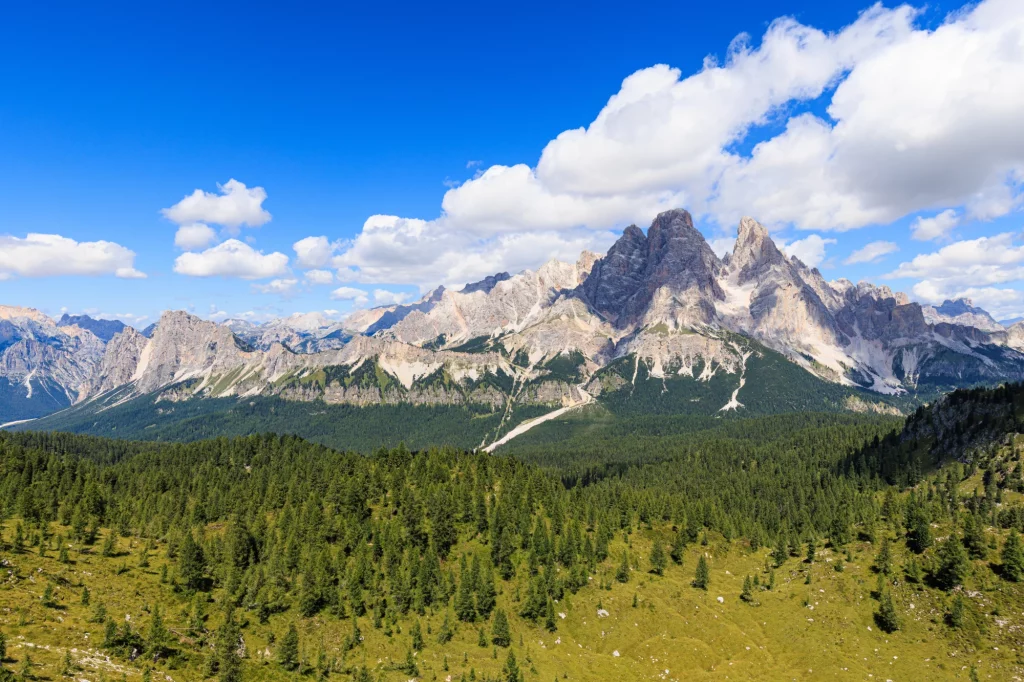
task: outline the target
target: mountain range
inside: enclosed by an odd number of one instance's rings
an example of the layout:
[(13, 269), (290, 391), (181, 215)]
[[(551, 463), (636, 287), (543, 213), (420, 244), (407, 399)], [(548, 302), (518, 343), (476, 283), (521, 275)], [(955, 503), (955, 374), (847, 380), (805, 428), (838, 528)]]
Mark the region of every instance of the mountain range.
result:
[(181, 311), (169, 311), (143, 333), (120, 323), (66, 315), (57, 321), (33, 309), (0, 306), (0, 423), (40, 417), (71, 406), (84, 420), (146, 397), (155, 410), (170, 409), (179, 402), (215, 398), (272, 399), (362, 406), (382, 405), (474, 406), (503, 416), (493, 438), (542, 408), (558, 409), (596, 402), (619, 409), (720, 414), (806, 409), (895, 411), (957, 387), (1024, 379), (1024, 322), (1005, 327), (965, 299), (924, 307), (887, 287), (844, 280), (826, 281), (818, 270), (784, 254), (757, 220), (742, 218), (732, 252), (719, 259), (683, 209), (659, 214), (646, 232), (630, 225), (604, 256), (585, 251), (574, 264), (553, 260), (534, 271), (499, 273), (455, 291), (439, 287), (415, 303), (359, 310), (340, 322), (310, 312), (259, 324), (238, 320), (214, 323)]

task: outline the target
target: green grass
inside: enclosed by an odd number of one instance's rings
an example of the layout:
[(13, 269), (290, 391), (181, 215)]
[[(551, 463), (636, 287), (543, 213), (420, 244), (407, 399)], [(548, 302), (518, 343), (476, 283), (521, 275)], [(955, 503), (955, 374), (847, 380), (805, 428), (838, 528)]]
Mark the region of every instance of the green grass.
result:
[[(715, 680), (846, 679), (941, 680), (968, 679), (964, 666), (976, 665), (980, 679), (1009, 679), (1021, 670), (1017, 659), (1024, 622), (1020, 587), (989, 577), (972, 582), (967, 628), (956, 632), (943, 622), (949, 599), (943, 592), (901, 581), (892, 590), (903, 625), (895, 634), (882, 633), (874, 621), (876, 574), (870, 569), (875, 547), (863, 541), (850, 545), (853, 559), (842, 572), (835, 571), (837, 553), (821, 549), (813, 566), (793, 557), (777, 570), (775, 590), (755, 590), (756, 606), (739, 600), (745, 575), (756, 575), (766, 582), (767, 548), (752, 552), (746, 544), (713, 536), (708, 546), (690, 546), (680, 567), (670, 564), (663, 577), (645, 572), (652, 538), (667, 542), (667, 532), (636, 531), (627, 539), (637, 563), (626, 585), (613, 581), (614, 566), (626, 545), (621, 535), (610, 547), (611, 558), (593, 576), (592, 584), (555, 606), (564, 614), (554, 633), (512, 616), (513, 648), (528, 680)], [(148, 657), (137, 660), (107, 659), (102, 649), (103, 625), (88, 621), (95, 605), (103, 602), (111, 619), (130, 622), (145, 633), (153, 606), (160, 605), (177, 653), (155, 667), (175, 680), (201, 680), (206, 653), (184, 635), (192, 597), (160, 581), (164, 553), (158, 545), (146, 570), (137, 567), (144, 540), (120, 537), (118, 557), (101, 557), (98, 547), (72, 549), (68, 565), (58, 562), (56, 551), (5, 552), (9, 572), (0, 589), (0, 626), (8, 639), (8, 667), (16, 670), (26, 653), (31, 656), (37, 679), (56, 679), (65, 652), (70, 652), (85, 679), (140, 678)], [(359, 620), (364, 642), (346, 655), (341, 646), (351, 630), (351, 622), (323, 614), (309, 619), (298, 618), (293, 609), (262, 624), (250, 613), (241, 612), (248, 656), (243, 665), (247, 681), (296, 679), (273, 662), (277, 644), (293, 621), (299, 625), (302, 658), (314, 662), (320, 647), (345, 671), (364, 664), (386, 681), (408, 680), (410, 676), (386, 669), (390, 663), (403, 660), (410, 645), (409, 617), (391, 637), (373, 628), (369, 616)], [(444, 615), (438, 608), (419, 617), (427, 647), (417, 657), (422, 679), (456, 679), (464, 673), (497, 675), (507, 652), (477, 646), (477, 624), (459, 624), (453, 641), (441, 646), (435, 639)], [(710, 558), (711, 580), (707, 593), (690, 585), (699, 553)], [(499, 606), (514, 614), (517, 582), (499, 583)], [(217, 592), (210, 596), (208, 630), (218, 626)], [(47, 583), (55, 588), (55, 607), (45, 607), (40, 599)], [(477, 547), (475, 540), (464, 540), (452, 555)], [(91, 592), (91, 607), (81, 606), (82, 586)], [(976, 573), (983, 576), (988, 569), (976, 561)], [(600, 604), (610, 614), (602, 619), (597, 613)], [(6, 539), (10, 542), (13, 524), (7, 523)], [(339, 672), (329, 679), (350, 679)], [(905, 558), (897, 549), (896, 565)]]

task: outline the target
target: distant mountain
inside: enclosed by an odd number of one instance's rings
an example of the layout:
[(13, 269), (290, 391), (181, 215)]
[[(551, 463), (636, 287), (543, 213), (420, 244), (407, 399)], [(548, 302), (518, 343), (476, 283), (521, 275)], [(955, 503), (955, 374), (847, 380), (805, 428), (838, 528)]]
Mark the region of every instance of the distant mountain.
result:
[[(315, 314), (300, 314), (260, 324), (235, 319), (219, 325), (182, 312), (166, 312), (148, 335), (126, 326), (84, 370), (83, 389), (68, 399), (83, 404), (74, 412), (87, 422), (89, 411), (135, 410), (140, 420), (183, 400), (211, 398), (271, 399), (359, 406), (382, 405), (459, 406), (501, 415), (495, 434), (544, 411), (597, 403), (623, 410), (720, 414), (815, 410), (894, 411), (958, 387), (1024, 379), (1024, 325), (1004, 329), (968, 301), (952, 301), (928, 310), (887, 288), (841, 280), (830, 282), (796, 258), (784, 255), (757, 220), (741, 219), (734, 248), (724, 259), (716, 256), (685, 210), (659, 214), (647, 231), (630, 225), (604, 256), (586, 252), (574, 263), (556, 261), (513, 275), (500, 273), (457, 291), (438, 288), (417, 302), (359, 311), (340, 323)], [(129, 407), (142, 397), (148, 401), (146, 410)]]
[(941, 306), (922, 306), (922, 310), (926, 320), (931, 324), (936, 324), (942, 322), (964, 326), (968, 326), (991, 332), (1005, 330), (1004, 325), (994, 320), (988, 312), (979, 307), (975, 307), (970, 299), (961, 298), (954, 300), (945, 300)]
[(13, 421), (38, 417), (66, 407), (89, 396), (89, 382), (104, 354), (104, 343), (92, 331), (74, 324), (60, 324), (37, 310), (12, 306), (0, 306), (0, 424)]
[(57, 322), (57, 325), (62, 327), (74, 325), (92, 332), (98, 338), (105, 343), (109, 341), (115, 335), (123, 330), (126, 325), (119, 320), (110, 320), (96, 319), (92, 318), (87, 315), (69, 315), (65, 313)]

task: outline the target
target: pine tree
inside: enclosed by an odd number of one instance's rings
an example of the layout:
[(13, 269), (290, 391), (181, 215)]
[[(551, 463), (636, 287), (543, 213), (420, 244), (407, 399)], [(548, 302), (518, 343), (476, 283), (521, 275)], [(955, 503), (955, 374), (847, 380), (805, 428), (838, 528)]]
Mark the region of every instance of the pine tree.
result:
[(42, 601), (43, 605), (47, 607), (51, 607), (55, 606), (53, 595), (53, 588), (51, 583), (47, 583), (42, 596)]
[(191, 531), (184, 533), (184, 538), (179, 553), (179, 573), (185, 584), (186, 589), (191, 590), (202, 589), (205, 571), (205, 560), (203, 551), (193, 537)]
[(657, 575), (663, 575), (666, 562), (664, 551), (660, 542), (656, 540), (653, 546), (650, 557), (651, 568), (651, 572)]
[(626, 583), (629, 581), (630, 573), (630, 569), (627, 550), (623, 550), (622, 559), (619, 567), (616, 572), (615, 577), (616, 580), (621, 583)]
[(813, 538), (808, 541), (807, 547), (807, 551), (805, 561), (809, 564), (813, 564), (816, 554), (816, 546)]
[(421, 651), (424, 646), (422, 631), (419, 619), (417, 619), (414, 621), (410, 631), (411, 637), (411, 646), (414, 651)]
[(104, 557), (111, 557), (115, 555), (117, 551), (117, 546), (116, 535), (114, 531), (110, 530), (105, 538), (104, 543), (101, 549), (101, 555)]
[(511, 645), (511, 634), (508, 620), (504, 610), (499, 608), (495, 612), (492, 627), (492, 635), (491, 640), (496, 646), (507, 647)]
[(1002, 568), (1002, 572), (1005, 577), (1011, 581), (1018, 582), (1024, 579), (1024, 550), (1020, 537), (1015, 529), (1011, 528), (1001, 553)]
[(780, 536), (777, 546), (772, 553), (772, 557), (776, 567), (781, 567), (789, 556), (788, 546), (784, 536)]
[(954, 628), (961, 628), (964, 624), (966, 606), (962, 594), (958, 593), (954, 597), (948, 619), (950, 626)]
[(148, 648), (151, 653), (161, 656), (165, 653), (169, 640), (170, 635), (163, 621), (159, 605), (154, 605), (149, 625), (148, 636)]
[(875, 559), (875, 568), (880, 574), (889, 575), (892, 573), (892, 552), (890, 542), (888, 537), (884, 537), (881, 544), (879, 551)]
[(467, 571), (464, 571), (460, 577), (460, 583), (456, 598), (454, 607), (457, 618), (461, 621), (466, 622), (471, 622), (475, 620), (476, 614), (471, 581)]
[(277, 658), (280, 665), (285, 669), (289, 671), (294, 671), (298, 669), (299, 665), (299, 634), (293, 622), (289, 627), (280, 645)]
[(555, 632), (557, 629), (557, 623), (555, 619), (555, 613), (552, 600), (548, 597), (545, 616), (545, 628), (550, 632)]
[(239, 627), (234, 618), (233, 611), (228, 610), (225, 616), (225, 620), (217, 632), (216, 647), (216, 652), (219, 682), (242, 682), (241, 662), (238, 653), (240, 636)]
[(483, 626), (478, 629), (478, 646), (481, 648), (486, 648), (488, 645), (488, 643)]
[(81, 606), (89, 606), (90, 602), (90, 593), (87, 587), (83, 586), (81, 598)]
[(513, 651), (510, 650), (504, 666), (502, 670), (501, 682), (523, 682), (523, 677), (520, 671)]
[(438, 633), (437, 640), (439, 644), (445, 644), (453, 638), (454, 632), (448, 611), (445, 611), (445, 613), (441, 628)]
[(875, 616), (876, 621), (879, 627), (885, 632), (890, 633), (897, 631), (900, 627), (899, 620), (889, 590), (885, 590), (880, 594), (879, 605), (879, 609)]
[(682, 528), (674, 536), (670, 549), (670, 559), (677, 565), (682, 565), (686, 543), (685, 537)]
[(749, 603), (754, 601), (753, 592), (753, 587), (751, 577), (747, 575), (744, 581), (740, 598), (744, 601)]
[(700, 589), (707, 590), (709, 585), (710, 579), (709, 566), (703, 554), (700, 555), (693, 582), (693, 587)]
[(0, 666), (6, 658), (6, 653), (7, 645), (6, 636), (0, 631)]
[(476, 600), (476, 609), (482, 619), (488, 619), (494, 608), (496, 601), (496, 591), (493, 572), (490, 566), (485, 566), (481, 571), (479, 588)]
[(987, 554), (987, 549), (985, 536), (982, 522), (978, 517), (973, 514), (968, 514), (965, 518), (963, 543), (968, 552), (968, 556), (972, 559), (984, 559)]
[(948, 591), (963, 583), (970, 569), (970, 562), (967, 552), (959, 538), (955, 534), (951, 534), (938, 550), (939, 565), (936, 574), (936, 581), (939, 586)]

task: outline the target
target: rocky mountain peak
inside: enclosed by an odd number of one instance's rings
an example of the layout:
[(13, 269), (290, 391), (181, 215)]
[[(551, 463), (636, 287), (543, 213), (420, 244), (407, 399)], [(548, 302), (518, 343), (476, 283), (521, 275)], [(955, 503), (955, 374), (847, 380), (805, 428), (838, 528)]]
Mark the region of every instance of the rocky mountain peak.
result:
[(500, 282), (510, 279), (511, 275), (507, 272), (501, 272), (493, 275), (490, 275), (479, 281), (467, 284), (461, 289), (459, 293), (468, 294), (480, 291), (488, 293)]
[(66, 312), (57, 322), (58, 326), (75, 326), (90, 331), (105, 343), (110, 341), (115, 335), (123, 330), (126, 325), (119, 320), (94, 319), (87, 315), (68, 315)]
[(739, 224), (737, 240), (729, 262), (729, 270), (735, 274), (740, 285), (762, 276), (770, 268), (784, 265), (787, 261), (786, 257), (776, 246), (765, 227), (752, 218), (744, 217)]

